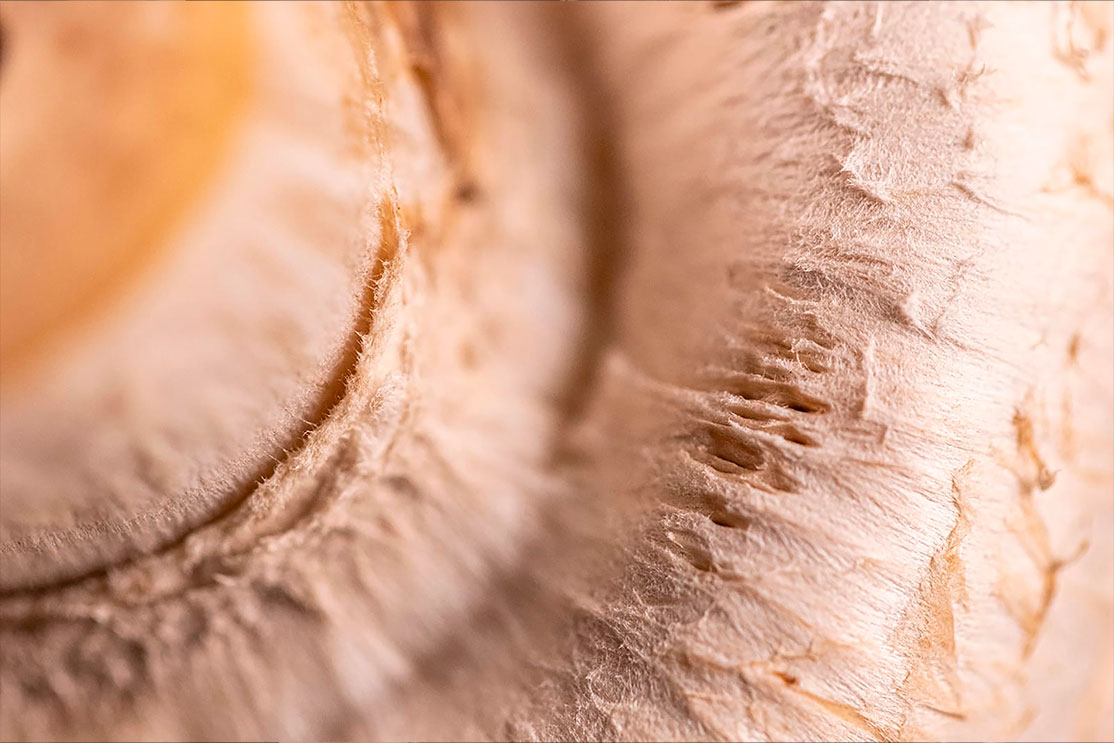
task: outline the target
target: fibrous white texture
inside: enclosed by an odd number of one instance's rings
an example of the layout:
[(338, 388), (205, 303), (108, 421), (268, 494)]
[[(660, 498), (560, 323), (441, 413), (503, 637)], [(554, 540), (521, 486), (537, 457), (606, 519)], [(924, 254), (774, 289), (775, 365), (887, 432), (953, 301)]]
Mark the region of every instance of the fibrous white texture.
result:
[[(171, 234), (166, 258), (113, 307), (112, 320), (97, 332), (68, 338), (65, 363), (42, 366), (21, 392), (6, 395), (1, 441), (4, 517), (0, 522), (1, 588), (10, 589), (68, 579), (164, 546), (227, 508), (229, 499), (250, 491), (330, 404), (351, 364), (351, 337), (359, 330), (364, 284), (372, 272), (379, 232), (365, 220), (381, 169), (366, 139), (338, 107), (336, 97), (357, 83), (351, 53), (332, 34), (312, 33), (323, 21), (304, 12), (260, 16), (263, 43), (256, 52), (253, 94), (244, 126), (231, 132), (231, 159), (184, 227)], [(83, 31), (82, 20), (127, 27), (139, 26), (126, 6), (45, 9), (19, 6), (29, 22), (16, 26), (20, 52), (35, 32), (52, 41)], [(169, 9), (169, 24), (185, 23), (189, 5), (149, 10), (151, 26)], [(33, 69), (6, 69), (5, 85), (36, 85)], [(11, 115), (19, 123), (28, 116), (15, 109), (22, 89), (15, 88)], [(298, 60), (285, 55), (287, 45), (299, 48)], [(209, 22), (233, 22), (226, 11)], [(9, 240), (20, 239), (17, 223)]]
[(617, 3), (585, 7), (254, 7), (261, 48), (288, 49), (312, 16), (317, 34), (346, 38), (355, 57), (329, 62), (351, 74), (336, 96), (355, 96), (374, 171), (361, 183), (369, 294), (351, 304), (360, 347), (334, 404), (256, 489), (177, 543), (133, 546), (131, 559), (60, 586), (29, 588), (45, 576), (7, 569), (0, 611), (0, 732), (5, 737), (163, 737), (627, 739), (1102, 739), (1114, 736), (1114, 430), (1114, 78), (1112, 5), (951, 3)]

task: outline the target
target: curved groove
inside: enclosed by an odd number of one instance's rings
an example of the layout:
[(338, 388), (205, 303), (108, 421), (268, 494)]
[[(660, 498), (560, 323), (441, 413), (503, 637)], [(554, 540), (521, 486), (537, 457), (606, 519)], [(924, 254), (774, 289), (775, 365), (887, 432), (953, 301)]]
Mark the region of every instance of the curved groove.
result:
[(271, 479), (280, 465), (305, 447), (312, 432), (318, 428), (345, 397), (348, 381), (356, 371), (363, 351), (372, 334), (375, 316), (390, 288), (385, 282), (388, 275), (386, 269), (398, 259), (400, 252), (399, 211), (392, 200), (383, 200), (377, 209), (381, 231), (380, 244), (365, 281), (355, 324), (339, 352), (339, 357), (322, 389), (319, 401), (308, 417), (302, 419), (304, 423), (286, 436), (279, 447), (284, 454), (282, 459), (273, 456), (253, 473), (248, 484), (233, 494), (207, 519), (155, 550), (121, 559), (66, 579), (0, 592), (0, 600), (37, 597), (68, 588), (102, 577), (116, 569), (167, 553), (179, 547), (192, 535), (224, 519), (239, 509), (260, 487)]

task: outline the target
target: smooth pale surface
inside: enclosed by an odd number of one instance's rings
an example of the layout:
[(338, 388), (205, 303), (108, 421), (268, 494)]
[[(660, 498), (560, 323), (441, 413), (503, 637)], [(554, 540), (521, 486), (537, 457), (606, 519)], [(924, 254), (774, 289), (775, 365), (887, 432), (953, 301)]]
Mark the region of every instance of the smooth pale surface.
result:
[(7, 2), (0, 4), (0, 18), (4, 47), (0, 70), (0, 192), (4, 207), (0, 214), (0, 366), (6, 386), (30, 371), (23, 368), (70, 326), (98, 308), (167, 247), (168, 236), (222, 162), (250, 85), (251, 40), (246, 32), (244, 8), (222, 8), (209, 4), (167, 4), (142, 8), (127, 4), (60, 4)]

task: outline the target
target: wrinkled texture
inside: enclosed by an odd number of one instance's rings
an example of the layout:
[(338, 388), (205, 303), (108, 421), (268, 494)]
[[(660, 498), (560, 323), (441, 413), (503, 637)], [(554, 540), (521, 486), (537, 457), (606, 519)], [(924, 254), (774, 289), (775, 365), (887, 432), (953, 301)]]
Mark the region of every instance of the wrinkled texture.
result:
[[(321, 412), (298, 426), (269, 429), (268, 406), (282, 397), (271, 385), (243, 385), (247, 408), (229, 435), (278, 429), (296, 438), (246, 493), (212, 487), (206, 506), (156, 532), (125, 524), (122, 549), (95, 539), (97, 565), (59, 538), (55, 565), (5, 541), (0, 623), (0, 735), (6, 738), (557, 739), (1108, 739), (1114, 736), (1114, 202), (1112, 6), (1032, 3), (688, 3), (586, 6), (252, 5), (261, 80), (290, 49), (322, 49), (322, 118), (347, 122), (361, 143), (320, 167), (307, 188), (327, 190), (330, 168), (352, 175), (337, 216), (305, 221), (299, 208), (273, 208), (307, 236), (339, 229), (353, 252), (335, 282), (301, 297), (269, 295), (272, 308), (324, 345), (317, 360), (268, 346)], [(238, 182), (235, 155), (190, 227), (259, 224), (222, 211), (259, 204)], [(252, 126), (282, 119), (262, 105), (246, 114), (240, 149), (272, 147)], [(4, 438), (4, 473), (46, 466)], [(282, 277), (243, 269), (228, 281), (284, 287)], [(204, 239), (186, 230), (172, 256), (204, 255)], [(95, 388), (108, 383), (75, 354), (65, 361)], [(4, 536), (32, 507), (13, 508), (4, 482)], [(159, 279), (188, 291), (189, 273), (166, 267)], [(144, 371), (137, 358), (116, 352), (110, 364)], [(223, 398), (191, 406), (222, 419)], [(339, 325), (311, 301), (344, 308)], [(184, 513), (177, 491), (150, 489)], [(320, 129), (290, 137), (318, 148)], [(133, 320), (104, 319), (106, 338)], [(16, 415), (5, 390), (3, 435)], [(328, 327), (343, 355), (312, 332)], [(244, 342), (229, 334), (212, 341), (234, 350)], [(189, 395), (211, 395), (201, 372)]]

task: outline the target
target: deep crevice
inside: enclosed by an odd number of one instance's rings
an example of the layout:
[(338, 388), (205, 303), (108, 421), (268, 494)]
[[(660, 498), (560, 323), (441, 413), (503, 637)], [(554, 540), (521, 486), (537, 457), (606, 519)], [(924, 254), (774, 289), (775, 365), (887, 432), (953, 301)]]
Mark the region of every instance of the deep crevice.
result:
[(578, 12), (565, 13), (563, 8), (554, 8), (551, 21), (562, 29), (564, 58), (576, 89), (581, 96), (580, 121), (583, 139), (580, 155), (586, 163), (584, 205), (586, 210), (587, 286), (584, 318), (586, 323), (575, 362), (561, 401), (566, 423), (579, 418), (595, 390), (601, 370), (601, 358), (615, 335), (617, 288), (627, 253), (628, 238), (627, 229), (631, 208), (630, 190), (616, 145), (618, 128), (610, 93), (599, 76), (600, 62), (590, 31)]

